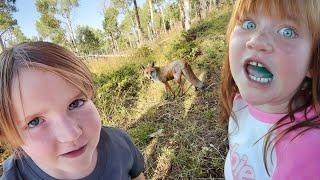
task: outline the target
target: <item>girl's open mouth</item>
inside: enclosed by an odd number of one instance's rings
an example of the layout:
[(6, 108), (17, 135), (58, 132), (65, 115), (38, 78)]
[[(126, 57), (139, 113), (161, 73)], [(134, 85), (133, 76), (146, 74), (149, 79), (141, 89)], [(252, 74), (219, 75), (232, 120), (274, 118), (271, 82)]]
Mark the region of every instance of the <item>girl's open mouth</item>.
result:
[(249, 79), (258, 83), (263, 84), (268, 84), (272, 82), (273, 78), (273, 74), (262, 64), (253, 60), (249, 60), (248, 63), (245, 64), (245, 68)]

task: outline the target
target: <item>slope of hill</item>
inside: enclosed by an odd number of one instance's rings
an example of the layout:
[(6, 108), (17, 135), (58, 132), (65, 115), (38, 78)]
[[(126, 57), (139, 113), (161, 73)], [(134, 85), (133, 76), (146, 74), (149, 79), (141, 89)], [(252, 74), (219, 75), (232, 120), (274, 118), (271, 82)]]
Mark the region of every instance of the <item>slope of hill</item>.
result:
[[(219, 125), (218, 120), (219, 116), (218, 107), (220, 72), (223, 58), (226, 51), (225, 35), (225, 29), (230, 17), (230, 8), (226, 7), (218, 11), (211, 12), (210, 16), (205, 21), (194, 23), (193, 27), (187, 32), (181, 33), (181, 29), (177, 28), (152, 43), (133, 51), (133, 55), (126, 57), (112, 58), (104, 60), (91, 60), (86, 62), (93, 74), (96, 91), (96, 97), (94, 101), (98, 108), (104, 125), (118, 127), (128, 132), (144, 155), (146, 164), (146, 174), (149, 179), (186, 179), (209, 178), (223, 178), (223, 166), (227, 148), (227, 139), (225, 127)], [(183, 59), (189, 62), (198, 77), (210, 85), (208, 89), (201, 91), (197, 91), (187, 82), (185, 86), (186, 92), (184, 96), (180, 97), (165, 99), (164, 87), (159, 84), (154, 84), (143, 78), (139, 66), (154, 61), (158, 66), (175, 59)], [(8, 155), (8, 151), (0, 147), (2, 162)], [(171, 83), (176, 89), (176, 84)]]
[[(97, 89), (97, 97), (95, 101), (100, 111), (104, 124), (121, 128), (128, 132), (145, 156), (146, 164), (146, 174), (151, 179), (185, 179), (208, 178), (223, 178), (223, 165), (227, 147), (227, 138), (225, 128), (218, 123), (218, 100), (221, 64), (226, 51), (225, 30), (231, 12), (227, 9), (214, 12), (204, 21), (195, 24), (188, 32), (182, 33), (178, 30), (172, 32), (165, 37), (137, 50), (130, 58), (91, 62), (88, 63), (95, 75), (95, 82)], [(155, 61), (159, 66), (175, 59), (184, 59), (190, 63), (198, 76), (211, 86), (204, 91), (195, 91), (188, 82), (185, 86), (187, 93), (181, 97), (165, 99), (164, 87), (160, 84), (154, 84), (143, 78), (139, 65)], [(149, 136), (156, 132), (154, 137)], [(177, 87), (172, 81), (173, 87)], [(115, 65), (116, 69), (110, 68)], [(96, 70), (99, 66), (100, 70)]]

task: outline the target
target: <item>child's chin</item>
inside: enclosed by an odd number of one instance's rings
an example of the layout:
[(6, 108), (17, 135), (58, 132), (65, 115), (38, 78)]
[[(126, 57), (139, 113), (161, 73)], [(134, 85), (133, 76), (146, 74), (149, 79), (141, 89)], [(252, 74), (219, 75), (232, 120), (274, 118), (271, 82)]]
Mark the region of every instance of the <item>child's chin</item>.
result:
[[(84, 171), (93, 166), (94, 168), (97, 161), (97, 152), (96, 148), (92, 153), (92, 149), (90, 153), (90, 149), (86, 149), (86, 152), (85, 152), (78, 157), (71, 159), (66, 159), (66, 165), (67, 165), (69, 170), (74, 170), (80, 172), (78, 171), (84, 170)], [(89, 148), (88, 146), (87, 148)]]
[(249, 93), (244, 94), (242, 95), (241, 93), (241, 97), (250, 105), (255, 106), (260, 106), (266, 103), (266, 99), (264, 97), (260, 96), (254, 94), (249, 92)]

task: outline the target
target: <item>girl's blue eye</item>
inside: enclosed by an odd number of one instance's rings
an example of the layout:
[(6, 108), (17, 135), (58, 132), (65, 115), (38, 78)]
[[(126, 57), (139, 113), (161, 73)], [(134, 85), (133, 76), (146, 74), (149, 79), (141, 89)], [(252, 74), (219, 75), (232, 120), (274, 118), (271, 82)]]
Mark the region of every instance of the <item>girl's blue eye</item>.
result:
[(293, 28), (287, 27), (283, 27), (285, 28), (282, 28), (279, 30), (278, 31), (279, 34), (286, 38), (292, 39), (293, 38), (297, 37), (297, 34)]
[(78, 99), (76, 100), (75, 100), (70, 104), (68, 108), (70, 110), (74, 110), (72, 109), (80, 107), (84, 104), (85, 100), (79, 99)]
[(28, 127), (31, 128), (33, 128), (39, 125), (44, 122), (44, 120), (38, 117), (36, 118), (35, 118), (28, 123)]
[(245, 20), (242, 24), (242, 28), (245, 29), (252, 30), (250, 29), (255, 29), (256, 28), (256, 24), (251, 20)]

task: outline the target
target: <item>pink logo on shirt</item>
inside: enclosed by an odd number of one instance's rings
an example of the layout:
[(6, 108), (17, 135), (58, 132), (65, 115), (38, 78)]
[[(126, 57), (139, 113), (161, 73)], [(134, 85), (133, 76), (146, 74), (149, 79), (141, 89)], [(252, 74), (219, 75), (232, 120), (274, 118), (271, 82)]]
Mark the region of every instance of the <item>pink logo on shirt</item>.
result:
[(234, 180), (255, 180), (255, 177), (253, 168), (248, 163), (248, 156), (246, 155), (242, 155), (241, 158), (238, 152), (236, 152), (239, 146), (237, 143), (232, 146), (230, 144), (231, 165), (233, 177)]

